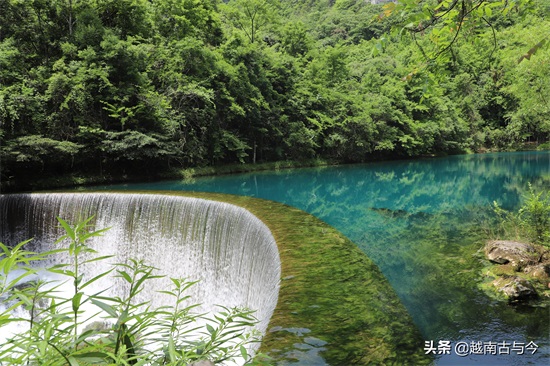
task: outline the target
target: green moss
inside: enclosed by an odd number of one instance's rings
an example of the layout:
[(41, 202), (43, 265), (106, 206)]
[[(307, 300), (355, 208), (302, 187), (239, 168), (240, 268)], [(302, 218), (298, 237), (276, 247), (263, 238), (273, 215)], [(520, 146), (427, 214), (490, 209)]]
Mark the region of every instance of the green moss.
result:
[(262, 220), (270, 228), (278, 245), (282, 264), (282, 278), (279, 300), (260, 351), (272, 357), (276, 361), (300, 359), (301, 349), (316, 350), (330, 365), (403, 364), (427, 364), (432, 361), (423, 353), (423, 340), (406, 310), (376, 265), (349, 240), (336, 230), (313, 216), (302, 211), (279, 203), (246, 197), (212, 193), (170, 193), (165, 194), (189, 196), (231, 203), (245, 208)]
[[(542, 307), (550, 307), (550, 292), (548, 278), (536, 278), (528, 274), (521, 271), (517, 271), (513, 266), (509, 264), (501, 265), (489, 263), (482, 269), (483, 281), (479, 284), (479, 288), (485, 292), (490, 297), (499, 301), (507, 301), (508, 299), (502, 292), (498, 290), (498, 287), (502, 287), (504, 280), (518, 277), (527, 280), (537, 292), (539, 296), (538, 300), (529, 302), (532, 305)], [(501, 281), (499, 286), (495, 286), (495, 281)]]

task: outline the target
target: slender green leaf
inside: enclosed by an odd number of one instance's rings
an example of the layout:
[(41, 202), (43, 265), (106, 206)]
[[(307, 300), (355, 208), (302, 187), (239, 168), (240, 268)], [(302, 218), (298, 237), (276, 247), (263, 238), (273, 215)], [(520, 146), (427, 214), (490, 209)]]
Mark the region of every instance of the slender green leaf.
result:
[(92, 304), (96, 305), (97, 306), (103, 310), (112, 317), (115, 318), (119, 317), (118, 316), (118, 314), (115, 308), (114, 308), (110, 305), (104, 302), (100, 301), (96, 299), (91, 299)]
[(83, 294), (82, 292), (79, 292), (75, 294), (72, 299), (72, 309), (75, 313), (79, 310), (81, 303), (81, 301)]
[(111, 273), (114, 270), (112, 269), (111, 269), (96, 276), (92, 278), (83, 284), (82, 283), (81, 289), (85, 288), (91, 284), (104, 277)]
[(58, 222), (59, 222), (65, 231), (68, 238), (69, 238), (73, 241), (77, 240), (76, 239), (76, 234), (72, 227), (64, 220), (62, 218), (58, 217), (57, 218)]

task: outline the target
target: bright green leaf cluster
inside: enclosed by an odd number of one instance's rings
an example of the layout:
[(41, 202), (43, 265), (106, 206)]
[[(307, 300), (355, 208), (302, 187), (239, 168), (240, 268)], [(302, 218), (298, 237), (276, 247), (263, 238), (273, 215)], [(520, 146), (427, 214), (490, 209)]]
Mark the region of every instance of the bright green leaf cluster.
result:
[[(93, 230), (90, 225), (92, 217), (72, 225), (59, 218), (60, 223), (65, 232), (57, 243), (68, 241), (67, 247), (44, 253), (29, 252), (22, 248), (31, 240), (22, 242), (12, 247), (0, 243), (0, 297), (3, 303), (8, 305), (0, 315), (0, 328), (14, 322), (23, 323), (24, 329), (19, 333), (8, 337), (5, 343), (0, 345), (0, 365), (126, 365), (185, 365), (193, 361), (206, 360), (220, 362), (241, 357), (247, 362), (252, 359), (246, 348), (249, 343), (258, 340), (258, 335), (251, 330), (257, 322), (251, 310), (221, 307), (222, 311), (211, 317), (193, 312), (198, 305), (186, 305), (189, 298), (184, 292), (195, 283), (184, 279), (171, 278), (173, 288), (161, 291), (173, 298), (173, 303), (153, 309), (149, 300), (140, 300), (140, 294), (148, 281), (161, 277), (154, 268), (136, 260), (118, 264), (111, 269), (91, 277), (79, 272), (83, 264), (105, 260), (111, 257), (93, 257), (97, 253), (86, 244), (91, 238), (99, 235), (107, 229)], [(67, 253), (73, 262), (52, 266), (48, 271), (68, 277), (73, 285), (73, 293), (66, 298), (59, 295), (60, 284), (53, 282), (48, 283), (41, 280), (28, 280), (35, 272), (33, 264), (61, 252)], [(127, 290), (119, 296), (106, 296), (103, 291), (90, 294), (90, 286), (112, 273), (126, 283)], [(18, 318), (13, 315), (13, 310), (22, 307), (28, 311), (29, 317)], [(82, 311), (86, 303), (95, 307), (93, 314)], [(17, 273), (13, 279), (8, 280), (8, 274)], [(95, 322), (88, 324), (90, 319), (102, 319)], [(199, 321), (207, 322), (203, 327)]]
[(510, 212), (500, 207), (497, 202), (494, 202), (494, 210), (500, 221), (501, 231), (507, 236), (516, 239), (526, 239), (534, 243), (541, 244), (550, 247), (550, 193), (547, 191), (536, 191), (529, 183), (528, 191), (524, 198), (524, 202), (517, 212)]

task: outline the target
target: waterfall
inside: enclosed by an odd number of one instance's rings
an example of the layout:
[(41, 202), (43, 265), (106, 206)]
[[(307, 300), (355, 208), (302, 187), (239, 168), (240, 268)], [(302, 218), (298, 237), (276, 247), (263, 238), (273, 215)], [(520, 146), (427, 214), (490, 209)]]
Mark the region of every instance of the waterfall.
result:
[[(0, 196), (0, 241), (10, 246), (29, 238), (35, 238), (30, 244), (29, 250), (39, 251), (52, 249), (56, 240), (64, 233), (56, 219), (57, 216), (72, 222), (93, 216), (92, 223), (96, 229), (109, 228), (102, 236), (92, 238), (88, 244), (102, 255), (114, 255), (111, 260), (91, 264), (84, 271), (89, 276), (102, 272), (112, 263), (125, 263), (129, 258), (140, 260), (157, 268), (159, 273), (168, 276), (148, 284), (140, 295), (145, 300), (150, 300), (153, 306), (161, 306), (166, 299), (156, 291), (170, 288), (169, 277), (186, 278), (200, 281), (189, 289), (190, 303), (202, 303), (197, 311), (204, 312), (216, 311), (216, 305), (246, 307), (256, 311), (255, 315), (259, 322), (255, 328), (264, 334), (279, 297), (280, 261), (276, 244), (270, 230), (259, 219), (243, 208), (225, 203), (172, 195), (101, 193), (52, 193), (48, 194), (21, 194)], [(109, 289), (111, 297), (123, 290), (123, 280), (113, 277), (102, 279), (101, 286)], [(63, 261), (62, 257), (53, 261)]]

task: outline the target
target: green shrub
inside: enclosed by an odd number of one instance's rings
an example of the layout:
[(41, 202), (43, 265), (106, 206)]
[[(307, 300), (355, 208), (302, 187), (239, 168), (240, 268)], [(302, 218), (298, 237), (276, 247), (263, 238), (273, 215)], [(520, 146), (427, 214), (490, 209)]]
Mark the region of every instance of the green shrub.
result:
[[(217, 363), (241, 357), (247, 362), (252, 362), (245, 346), (258, 338), (256, 331), (246, 331), (257, 323), (250, 310), (237, 308), (224, 308), (212, 318), (194, 312), (195, 305), (187, 306), (186, 290), (195, 283), (184, 279), (172, 278), (173, 288), (159, 291), (173, 299), (173, 304), (153, 309), (149, 301), (141, 302), (137, 299), (146, 281), (163, 276), (154, 275), (155, 268), (135, 260), (114, 265), (112, 269), (86, 280), (81, 272), (82, 264), (109, 259), (97, 255), (97, 251), (86, 245), (87, 240), (100, 234), (105, 230), (91, 231), (89, 225), (90, 219), (71, 225), (62, 219), (58, 219), (66, 234), (56, 242), (69, 242), (67, 247), (40, 254), (23, 250), (26, 240), (12, 248), (0, 243), (0, 296), (7, 309), (0, 314), (0, 334), (3, 327), (12, 322), (24, 322), (26, 330), (8, 338), (4, 344), (0, 344), (0, 365), (180, 365), (186, 365), (194, 361), (207, 360)], [(20, 285), (21, 281), (36, 273), (31, 264), (62, 252), (69, 254), (71, 263), (60, 264), (49, 268), (50, 272), (67, 276), (72, 286), (72, 296), (64, 298), (57, 294), (59, 285), (42, 281), (27, 281), (25, 286)], [(90, 286), (111, 273), (126, 282), (128, 290), (125, 294), (115, 297), (104, 296), (104, 291), (91, 294)], [(99, 317), (105, 322), (104, 326), (93, 325), (84, 326), (90, 319)], [(15, 316), (13, 310), (24, 307), (30, 315), (23, 318)], [(10, 281), (7, 276), (16, 269), (23, 269), (22, 274)], [(83, 311), (84, 305), (97, 309), (93, 315)], [(203, 321), (204, 326), (197, 325), (197, 320)]]
[(526, 239), (538, 244), (541, 244), (550, 247), (550, 194), (547, 192), (536, 192), (530, 183), (529, 188), (523, 204), (516, 213), (505, 210), (499, 206), (497, 202), (493, 202), (494, 210), (498, 217), (500, 222), (500, 230), (505, 236), (517, 239)]

